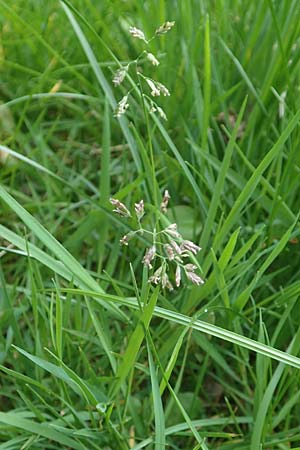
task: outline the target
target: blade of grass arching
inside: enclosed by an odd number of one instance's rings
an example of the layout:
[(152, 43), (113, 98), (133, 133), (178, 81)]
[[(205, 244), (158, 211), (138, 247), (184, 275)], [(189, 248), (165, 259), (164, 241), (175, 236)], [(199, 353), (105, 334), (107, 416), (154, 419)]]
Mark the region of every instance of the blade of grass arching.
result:
[(14, 428), (23, 430), (30, 434), (32, 434), (43, 437), (62, 445), (67, 447), (71, 449), (80, 450), (85, 450), (86, 447), (78, 441), (66, 435), (64, 435), (62, 431), (56, 431), (51, 425), (51, 423), (47, 423), (40, 424), (28, 419), (23, 418), (20, 414), (15, 413), (11, 412), (0, 412), (0, 422)]
[(33, 385), (37, 387), (41, 390), (47, 390), (47, 389), (43, 384), (39, 382), (35, 379), (31, 378), (30, 377), (19, 372), (8, 368), (2, 365), (0, 365), (0, 371), (4, 372), (6, 374), (13, 379), (19, 380), (23, 383), (29, 385)]
[(298, 217), (293, 225), (289, 228), (279, 241), (274, 247), (274, 248), (270, 254), (266, 259), (257, 272), (253, 281), (246, 289), (246, 290), (242, 292), (235, 302), (233, 306), (241, 311), (246, 304), (252, 291), (255, 287), (258, 282), (266, 271), (277, 257), (282, 251), (284, 249), (290, 238), (293, 230), (298, 220)]
[[(98, 63), (94, 53), (90, 45), (78, 23), (70, 9), (65, 2), (61, 1), (60, 3), (66, 14), (81, 45), (83, 49), (100, 86), (103, 90), (109, 102), (112, 109), (114, 110), (116, 106), (116, 101), (113, 93), (111, 88), (103, 74), (103, 73)], [(132, 155), (137, 168), (139, 171), (142, 169), (140, 159), (137, 148), (128, 125), (128, 121), (125, 117), (121, 117), (119, 121), (121, 128), (131, 150)]]
[(111, 392), (111, 397), (115, 397), (125, 380), (130, 371), (133, 367), (138, 353), (141, 345), (144, 338), (144, 330), (147, 330), (149, 326), (157, 300), (159, 291), (158, 286), (154, 291), (151, 296), (148, 304), (144, 308), (139, 321), (135, 329), (131, 335), (129, 339), (128, 345), (116, 374), (117, 380), (113, 386)]
[[(35, 364), (54, 376), (54, 377), (59, 379), (63, 381), (78, 395), (82, 395), (87, 403), (94, 406), (98, 403), (99, 399), (96, 398), (90, 389), (82, 379), (78, 375), (59, 360), (62, 366), (58, 366), (39, 357), (32, 355), (24, 350), (18, 347), (13, 345), (16, 350)], [(57, 357), (50, 352), (49, 353), (57, 360)], [(105, 401), (104, 395), (101, 401)]]
[[(73, 277), (83, 285), (98, 292), (102, 292), (101, 288), (98, 284), (81, 265), (43, 226), (29, 213), (0, 185), (0, 197), (20, 218), (25, 224), (49, 250), (55, 254), (58, 258), (68, 269), (72, 273)], [(113, 311), (119, 315), (118, 308), (113, 308)]]
[(0, 151), (17, 159), (28, 164), (36, 169), (40, 172), (42, 172), (64, 183), (65, 181), (60, 177), (43, 166), (35, 161), (19, 153), (14, 151), (6, 146), (0, 145)]
[[(204, 43), (204, 78), (203, 113), (202, 129), (201, 138), (201, 144), (203, 149), (208, 151), (208, 142), (209, 122), (211, 102), (211, 59), (210, 36), (210, 21), (208, 13), (205, 20)], [(204, 170), (204, 167), (201, 169)]]
[[(22, 250), (23, 256), (27, 256), (29, 253), (29, 256), (39, 261), (44, 265), (65, 279), (69, 281), (73, 278), (72, 272), (65, 266), (62, 262), (55, 259), (34, 245), (35, 244), (27, 243), (28, 249), (28, 254), (27, 252), (25, 239), (0, 224), (0, 236), (4, 239), (11, 243), (16, 247)], [(83, 285), (79, 282), (78, 287), (80, 284), (82, 289)], [(75, 277), (75, 281), (79, 281)]]
[(147, 345), (148, 359), (150, 372), (151, 382), (153, 401), (153, 406), (155, 421), (155, 450), (163, 450), (166, 448), (165, 429), (165, 420), (163, 407), (162, 402), (157, 375), (148, 339), (146, 339)]
[(188, 181), (192, 187), (201, 207), (202, 211), (202, 216), (207, 215), (207, 208), (205, 204), (204, 199), (197, 183), (182, 156), (159, 119), (154, 114), (152, 117), (167, 144), (177, 160), (180, 166)]
[(204, 253), (206, 249), (209, 242), (209, 238), (212, 232), (217, 210), (221, 203), (221, 198), (230, 164), (235, 142), (238, 134), (239, 129), (244, 113), (246, 107), (247, 99), (246, 97), (242, 105), (235, 124), (234, 128), (227, 146), (225, 152), (224, 158), (221, 166), (219, 172), (212, 198), (210, 204), (202, 234), (201, 239), (201, 245)]
[[(256, 415), (252, 432), (251, 445), (250, 450), (259, 450), (261, 449), (263, 430), (267, 417), (267, 413), (274, 394), (276, 388), (279, 382), (285, 368), (284, 364), (279, 364), (274, 373), (270, 381), (258, 408), (258, 410)], [(298, 353), (300, 346), (300, 327), (297, 332), (293, 338), (287, 350), (293, 352)]]
[[(249, 424), (253, 421), (251, 417), (235, 417), (235, 420), (229, 417), (224, 417), (220, 418), (214, 418), (194, 420), (193, 419), (192, 423), (195, 427), (201, 429), (201, 428), (214, 427), (214, 426), (221, 427), (234, 424), (236, 422), (239, 424)], [(175, 435), (185, 431), (189, 431), (189, 425), (185, 422), (183, 422), (169, 427), (165, 429), (166, 436), (170, 436), (174, 434)], [(131, 450), (140, 450), (148, 446), (153, 443), (153, 438), (149, 437), (136, 445)]]
[(266, 169), (282, 150), (283, 146), (285, 142), (299, 122), (300, 116), (300, 109), (290, 121), (276, 142), (263, 159), (255, 170), (242, 191), (236, 200), (229, 214), (216, 237), (213, 246), (215, 251), (217, 251), (231, 228), (239, 217), (241, 211), (255, 190), (260, 181), (263, 174)]
[[(103, 292), (100, 286), (66, 249), (32, 216), (23, 208), (0, 186), (0, 196), (8, 202), (8, 203), (24, 222), (48, 248), (52, 252), (57, 255), (60, 260), (63, 264), (63, 274), (67, 275), (67, 279), (74, 279), (74, 283), (79, 284), (83, 287), (87, 287), (99, 292), (99, 293)], [(108, 336), (102, 334), (102, 340), (101, 342), (104, 349), (107, 349), (107, 354), (110, 361), (111, 359), (112, 351), (109, 342)], [(108, 310), (119, 316), (124, 318), (124, 316), (115, 305), (110, 305), (114, 308), (109, 307)], [(47, 262), (56, 268), (57, 268), (57, 262), (53, 259), (47, 258)], [(38, 255), (44, 260), (44, 255), (39, 250)], [(101, 303), (106, 309), (108, 305), (104, 302)], [(33, 246), (28, 246), (29, 250), (32, 250)], [(59, 267), (59, 273), (61, 273), (61, 267)], [(69, 269), (66, 272), (65, 268)]]
[[(300, 369), (300, 358), (294, 356), (282, 351), (268, 345), (262, 344), (252, 339), (217, 326), (183, 314), (163, 308), (155, 306), (153, 314), (158, 317), (168, 320), (174, 323), (192, 328), (197, 331), (207, 334), (243, 347), (247, 349), (264, 355), (294, 367)], [(139, 309), (139, 304), (135, 298), (129, 298), (120, 297), (108, 294), (100, 294), (96, 292), (89, 292), (76, 289), (61, 289), (62, 292), (69, 292), (79, 295), (86, 295), (93, 298), (98, 302), (98, 297), (104, 298), (108, 301), (115, 302), (122, 304), (134, 309)]]
[(4, 103), (0, 104), (0, 111), (6, 107), (21, 103), (26, 102), (33, 99), (49, 99), (49, 100), (59, 98), (73, 100), (73, 99), (82, 100), (88, 102), (93, 102), (94, 104), (99, 100), (95, 97), (82, 94), (66, 92), (60, 92), (58, 93), (35, 93), (28, 95), (17, 97)]

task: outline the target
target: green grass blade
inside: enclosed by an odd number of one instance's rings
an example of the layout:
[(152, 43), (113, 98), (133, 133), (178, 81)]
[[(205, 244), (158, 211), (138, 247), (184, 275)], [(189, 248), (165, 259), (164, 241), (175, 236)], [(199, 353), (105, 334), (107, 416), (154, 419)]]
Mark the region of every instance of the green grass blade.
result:
[(159, 290), (156, 288), (150, 298), (149, 303), (145, 306), (138, 324), (133, 332), (130, 337), (127, 348), (123, 356), (122, 361), (116, 373), (117, 381), (111, 392), (111, 396), (114, 397), (122, 385), (130, 370), (132, 369), (143, 340), (144, 338), (144, 330), (148, 329), (153, 313), (157, 301)]
[[(101, 288), (98, 284), (78, 262), (41, 224), (29, 213), (0, 185), (0, 197), (20, 218), (25, 224), (51, 252), (53, 252), (64, 265), (71, 272), (73, 277), (83, 285), (93, 289), (97, 292), (102, 292)], [(118, 308), (114, 307), (112, 310), (118, 313)]]
[[(154, 311), (154, 315), (175, 323), (188, 327), (190, 327), (197, 331), (214, 336), (220, 339), (224, 340), (274, 359), (294, 367), (300, 369), (300, 358), (297, 357), (290, 354), (248, 338), (242, 335), (203, 321), (158, 306), (155, 306)], [(97, 300), (97, 297), (105, 298), (108, 301), (117, 302), (119, 303), (135, 309), (139, 309), (139, 304), (135, 298), (125, 298), (107, 294), (99, 294), (95, 292), (81, 291), (77, 289), (61, 289), (62, 292), (73, 292), (74, 294), (85, 295), (89, 296)], [(142, 339), (143, 335), (139, 338)]]
[(51, 425), (46, 423), (40, 424), (30, 420), (22, 418), (19, 414), (11, 412), (0, 412), (0, 422), (8, 426), (23, 430), (28, 433), (43, 437), (51, 440), (57, 443), (72, 449), (79, 450), (85, 450), (85, 446), (84, 446), (74, 439), (68, 436), (64, 436), (62, 432), (56, 431)]
[(157, 375), (152, 355), (150, 345), (147, 339), (147, 345), (148, 357), (150, 373), (152, 390), (153, 402), (153, 407), (155, 418), (155, 450), (163, 450), (166, 448), (165, 429), (165, 420), (163, 407), (162, 402)]

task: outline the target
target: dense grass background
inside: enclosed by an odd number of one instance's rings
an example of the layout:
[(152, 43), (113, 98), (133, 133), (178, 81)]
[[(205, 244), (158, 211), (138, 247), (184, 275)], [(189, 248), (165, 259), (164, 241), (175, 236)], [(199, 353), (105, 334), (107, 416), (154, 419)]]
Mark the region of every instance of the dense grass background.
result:
[[(73, 0), (69, 1), (0, 0), (0, 47), (1, 93), (0, 115), (1, 157), (0, 342), (0, 449), (186, 449), (259, 450), (300, 448), (300, 399), (299, 382), (300, 320), (299, 185), (300, 181), (299, 122), (300, 5), (298, 1), (250, 0), (215, 1), (187, 0), (111, 1)], [(154, 194), (161, 195), (166, 187), (171, 195), (169, 221), (177, 221), (181, 234), (203, 246), (198, 258), (206, 283), (198, 288), (188, 283), (170, 293), (151, 288), (141, 265), (145, 247), (143, 239), (123, 250), (118, 241), (129, 228), (127, 222), (113, 215), (109, 199), (113, 194), (129, 206), (143, 197), (150, 212)], [(138, 89), (133, 91), (127, 116), (118, 121), (113, 116), (113, 107), (136, 81), (128, 79), (118, 88), (112, 87), (112, 75), (121, 64), (134, 59), (144, 49), (144, 43), (129, 36), (129, 26), (141, 27), (148, 37), (165, 20), (176, 20), (176, 26), (166, 35), (151, 42), (150, 49), (162, 62), (156, 69), (145, 62), (141, 70), (168, 86), (172, 96), (158, 100), (168, 117), (167, 123), (151, 114), (150, 131), (155, 165), (151, 164), (148, 135)], [(155, 169), (155, 184), (151, 174)]]

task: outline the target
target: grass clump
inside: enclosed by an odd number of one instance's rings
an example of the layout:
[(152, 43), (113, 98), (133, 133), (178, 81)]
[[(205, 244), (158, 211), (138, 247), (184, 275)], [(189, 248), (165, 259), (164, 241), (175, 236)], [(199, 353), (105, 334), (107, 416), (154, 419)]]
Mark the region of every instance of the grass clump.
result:
[(163, 449), (282, 450), (300, 447), (299, 418), (300, 319), (299, 312), (299, 97), (299, 8), (296, 1), (181, 2), (63, 1), (46, 2), (0, 1), (1, 13), (0, 196), (1, 202), (0, 247), (0, 401), (0, 449)]

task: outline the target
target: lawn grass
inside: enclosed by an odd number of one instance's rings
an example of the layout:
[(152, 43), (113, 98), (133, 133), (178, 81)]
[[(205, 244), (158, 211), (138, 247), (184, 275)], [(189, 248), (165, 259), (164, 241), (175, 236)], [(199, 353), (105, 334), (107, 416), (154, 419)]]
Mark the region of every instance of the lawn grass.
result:
[[(300, 203), (299, 102), (300, 9), (298, 1), (151, 0), (142, 2), (71, 0), (38, 1), (34, 0), (0, 0), (0, 216), (0, 449), (124, 449), (283, 450), (300, 448), (300, 394), (299, 217)], [(184, 238), (202, 247), (200, 253), (190, 255), (205, 283), (198, 286), (183, 277), (181, 286), (171, 291), (147, 282), (152, 270), (143, 263), (146, 247), (151, 246), (151, 234), (175, 222)], [(171, 30), (150, 42), (146, 48), (161, 61), (156, 68), (143, 55), (118, 87), (111, 82), (116, 71), (135, 59), (147, 45), (129, 34), (129, 26), (139, 27), (148, 38), (165, 21), (176, 21)], [(120, 246), (120, 238), (135, 229), (137, 221), (116, 215), (109, 200), (113, 196), (134, 212), (134, 204), (143, 199), (146, 213), (141, 222), (146, 231), (130, 241), (128, 246)], [(143, 77), (149, 77), (164, 84), (172, 95), (153, 98), (167, 115), (167, 122), (157, 112), (149, 112), (150, 92)], [(113, 117), (117, 105), (130, 89), (128, 110), (119, 118)], [(158, 211), (166, 188), (171, 196), (166, 216)]]

